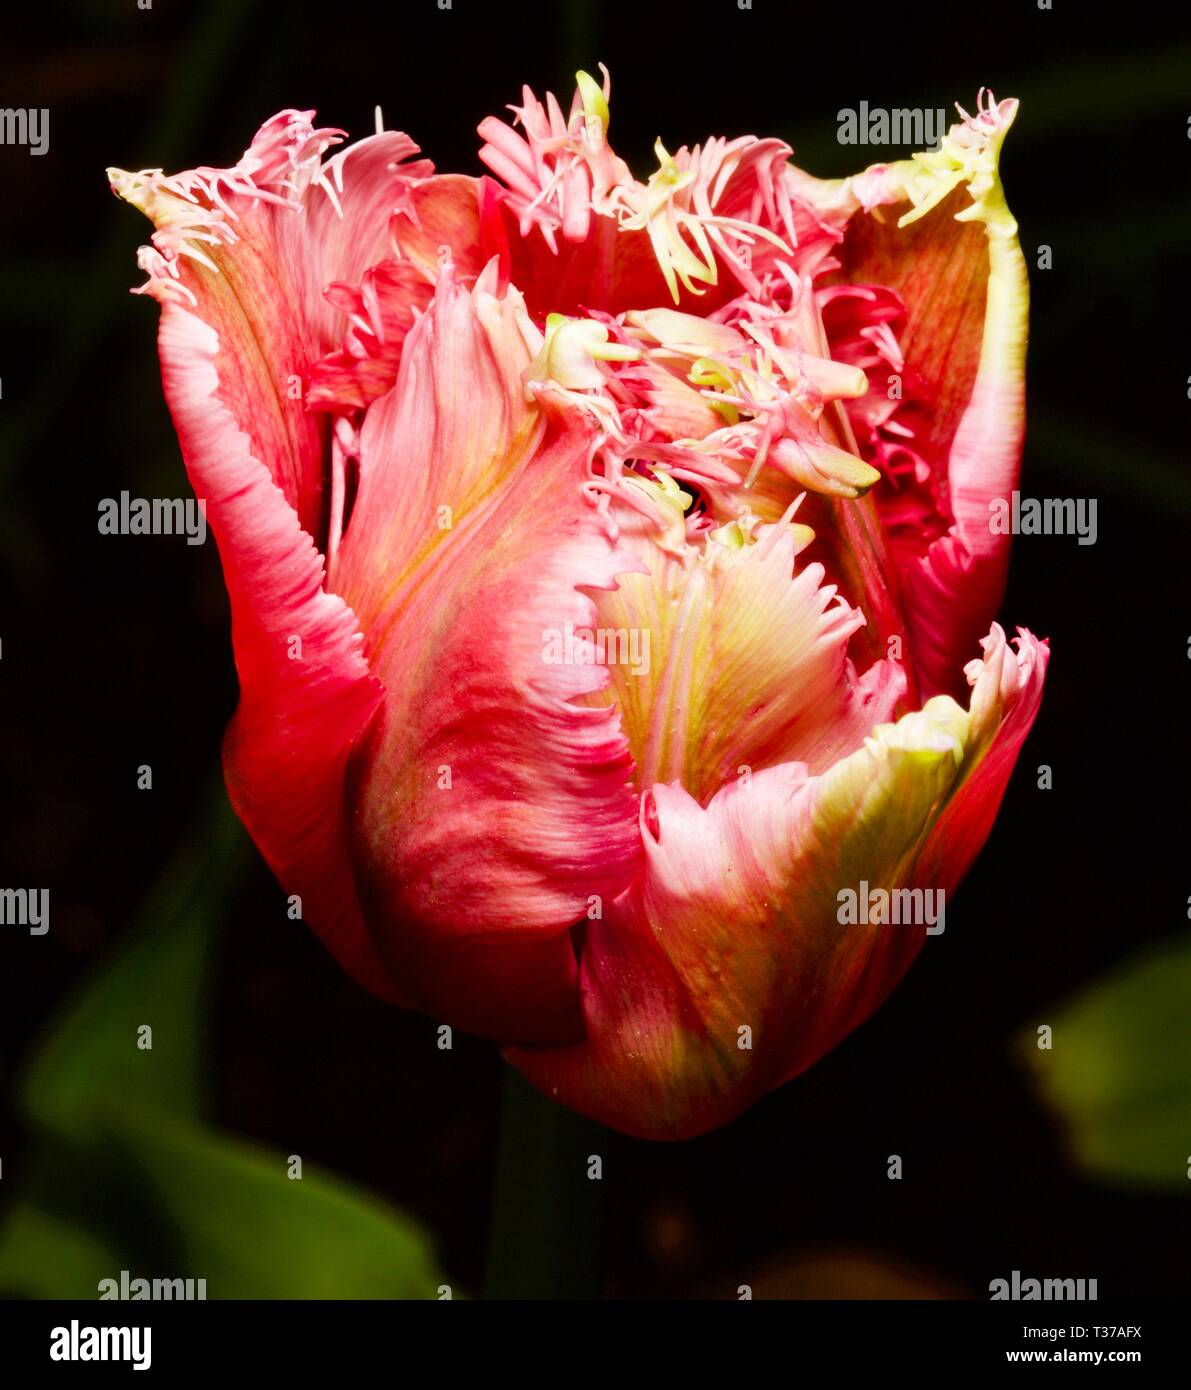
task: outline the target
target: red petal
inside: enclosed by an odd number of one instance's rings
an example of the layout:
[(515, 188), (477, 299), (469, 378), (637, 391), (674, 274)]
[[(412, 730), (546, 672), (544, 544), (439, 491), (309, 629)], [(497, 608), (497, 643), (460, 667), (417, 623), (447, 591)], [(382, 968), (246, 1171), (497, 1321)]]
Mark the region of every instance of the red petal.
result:
[(226, 363), (215, 331), (189, 311), (170, 303), (163, 305), (159, 339), (163, 383), (191, 481), (219, 547), (232, 611), (233, 639), (242, 697), (224, 743), (225, 773), (234, 807), (286, 891), (301, 897), (302, 915), (345, 968), (368, 987), (393, 1002), (402, 1002), (366, 932), (352, 880), (345, 842), (343, 783), (345, 761), (353, 740), (365, 729), (381, 694), (365, 663), (355, 618), (341, 598), (323, 591), (323, 560), (222, 399), (219, 371)]
[(537, 402), (527, 400), (522, 375), (530, 360), (520, 295), (495, 296), (495, 267), (471, 291), (444, 269), (431, 307), (409, 334), (394, 391), (371, 406), (362, 431), (360, 489), (331, 579), (362, 619), (372, 667), (388, 691), (382, 717), (353, 762), (353, 850), (380, 950), (420, 1005), (459, 1026), (508, 1039), (571, 1036), (579, 1029), (577, 975), (568, 929), (585, 913), (590, 895), (615, 896), (630, 876), (640, 854), (629, 755), (615, 711), (580, 706), (574, 699), (607, 684), (606, 668), (548, 662), (543, 641), (549, 631), (594, 626), (594, 603), (581, 589), (606, 587), (637, 562), (619, 551), (585, 489), (595, 426), (588, 415), (561, 406), (550, 390)]

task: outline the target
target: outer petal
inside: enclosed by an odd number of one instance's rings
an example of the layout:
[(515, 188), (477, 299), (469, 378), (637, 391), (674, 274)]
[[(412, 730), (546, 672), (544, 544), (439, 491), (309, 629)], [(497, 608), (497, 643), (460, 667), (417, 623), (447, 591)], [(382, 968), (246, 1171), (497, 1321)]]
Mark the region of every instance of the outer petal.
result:
[(219, 392), (249, 440), (252, 454), (265, 465), (311, 536), (322, 538), (325, 522), (324, 421), (306, 411), (303, 399), (311, 365), (336, 344), (343, 323), (340, 312), (322, 299), (327, 282), (359, 279), (367, 267), (387, 256), (389, 215), (415, 182), (432, 172), (430, 163), (398, 164), (418, 149), (407, 136), (391, 131), (365, 140), (323, 163), (323, 154), (340, 140), (342, 132), (312, 127), (313, 112), (286, 111), (266, 122), (238, 163), (227, 169), (203, 168), (168, 177), (157, 169), (134, 174), (108, 170), (114, 192), (149, 215), (157, 230), (138, 258), (149, 277), (142, 290), (162, 301), (186, 304), (217, 333), (221, 348)]
[(604, 588), (637, 562), (613, 543), (602, 514), (586, 494), (596, 423), (553, 389), (528, 399), (523, 377), (538, 338), (515, 291), (496, 296), (494, 273), (486, 273), (471, 291), (444, 270), (432, 306), (409, 334), (397, 384), (368, 414), (361, 437), (361, 482), (332, 580), (361, 616), (372, 665), (388, 691), (381, 719), (354, 759), (352, 851), (379, 948), (420, 1006), (472, 1031), (518, 1040), (574, 1035), (579, 1031), (577, 969), (568, 929), (585, 913), (590, 895), (616, 896), (634, 871), (640, 854), (628, 749), (615, 711), (581, 706), (575, 700), (607, 683), (602, 666), (550, 660), (549, 635), (593, 625), (594, 603), (580, 588)]
[[(906, 318), (898, 343), (901, 360), (891, 363), (903, 385), (905, 406), (874, 430), (872, 399), (850, 405), (864, 450), (885, 447), (908, 450), (923, 467), (930, 501), (907, 544), (893, 544), (901, 563), (904, 607), (924, 693), (958, 690), (961, 661), (990, 623), (1002, 596), (1008, 559), (1008, 537), (991, 534), (989, 502), (1009, 496), (1017, 482), (1024, 425), (1024, 361), (1027, 335), (1028, 282), (1015, 222), (1006, 205), (998, 173), (1000, 146), (1017, 110), (1017, 101), (990, 102), (974, 117), (952, 127), (940, 150), (891, 166), (878, 166), (836, 192), (834, 202), (855, 208), (838, 251), (841, 283), (890, 288), (904, 305)], [(906, 515), (905, 498), (880, 487), (873, 492), (890, 525)], [(886, 318), (887, 304), (879, 296), (873, 301), (874, 329)], [(874, 391), (888, 405), (885, 370), (873, 376)]]
[[(999, 633), (992, 634), (978, 675), (970, 714), (943, 695), (895, 724), (880, 727), (866, 745), (817, 778), (799, 764), (783, 764), (725, 789), (704, 810), (677, 785), (654, 788), (654, 817), (646, 816), (646, 871), (600, 921), (590, 924), (582, 963), (586, 1041), (565, 1047), (509, 1049), (507, 1056), (544, 1092), (613, 1126), (647, 1138), (686, 1138), (727, 1122), (771, 1088), (815, 1061), (876, 1008), (907, 968), (925, 938), (923, 927), (839, 924), (839, 892), (847, 887), (951, 889), (988, 821), (1037, 707), (1046, 649), (1023, 635), (1021, 657), (1011, 662)], [(963, 845), (955, 855), (944, 849), (949, 839)]]
[(366, 727), (379, 699), (379, 688), (368, 672), (354, 616), (341, 599), (324, 591), (322, 558), (219, 395), (223, 354), (215, 331), (179, 304), (163, 304), (159, 341), (163, 382), (190, 478), (219, 547), (229, 596), (241, 700), (225, 741), (225, 771), (233, 805), (286, 891), (301, 896), (302, 914), (340, 962), (357, 979), (393, 1002), (402, 1002), (371, 943), (359, 909), (346, 850), (343, 796), (344, 765), (351, 743)]
[(945, 808), (924, 847), (918, 871), (925, 882), (957, 883), (966, 873), (991, 830), (1014, 765), (1040, 703), (1050, 649), (1026, 630), (1019, 629), (1014, 652), (996, 623), (982, 643), (984, 658), (967, 663), (966, 677), (973, 686), (971, 701), (972, 732), (965, 754), (964, 780), (959, 792)]

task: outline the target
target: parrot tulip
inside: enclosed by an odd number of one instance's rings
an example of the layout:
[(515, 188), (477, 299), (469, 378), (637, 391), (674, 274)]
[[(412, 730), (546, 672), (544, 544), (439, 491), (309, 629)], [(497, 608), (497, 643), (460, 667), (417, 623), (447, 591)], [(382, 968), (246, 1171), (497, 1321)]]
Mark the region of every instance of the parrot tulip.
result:
[(481, 122), (483, 175), (438, 174), (407, 135), (381, 129), (352, 146), (299, 110), (275, 115), (233, 167), (109, 174), (114, 191), (153, 220), (139, 291), (159, 301), (161, 377), (188, 471), (223, 560), (241, 699), (224, 744), (231, 801), (277, 877), (342, 966), (381, 997), (490, 1038), (543, 1093), (635, 1136), (683, 1139), (724, 1123), (821, 1056), (881, 1004), (926, 940), (924, 923), (845, 922), (837, 906), (847, 889), (951, 892), (985, 840), (1040, 699), (1048, 648), (1024, 630), (1012, 645), (993, 621), (1005, 580), (1008, 538), (989, 529), (989, 502), (1015, 487), (1023, 432), (1027, 280), (997, 158), (1017, 103), (984, 97), (932, 151), (831, 182), (800, 172), (782, 141), (745, 136), (667, 152), (643, 183), (610, 148), (607, 75), (581, 75), (569, 112), (526, 91), (512, 121)]

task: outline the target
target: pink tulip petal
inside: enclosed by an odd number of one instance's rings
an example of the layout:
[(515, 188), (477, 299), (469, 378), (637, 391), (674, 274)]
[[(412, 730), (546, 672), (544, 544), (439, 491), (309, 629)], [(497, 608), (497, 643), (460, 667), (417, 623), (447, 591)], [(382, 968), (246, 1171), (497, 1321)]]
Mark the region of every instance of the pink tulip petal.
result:
[(1049, 645), (1024, 629), (1018, 629), (1015, 652), (997, 623), (982, 641), (983, 659), (969, 662), (965, 673), (972, 688), (970, 704), (973, 728), (967, 751), (963, 784), (945, 808), (926, 843), (917, 869), (923, 882), (957, 883), (967, 872), (991, 830), (1019, 752), (1039, 708), (1049, 657)]
[(320, 541), (327, 525), (326, 466), (323, 420), (306, 412), (304, 397), (310, 366), (339, 342), (344, 317), (322, 297), (328, 282), (358, 280), (367, 268), (389, 255), (388, 230), (392, 210), (433, 167), (426, 161), (400, 164), (418, 149), (407, 136), (391, 131), (371, 137), (324, 161), (324, 153), (340, 141), (343, 132), (313, 128), (311, 112), (285, 111), (266, 122), (238, 163), (228, 169), (202, 168), (169, 177), (156, 170), (135, 174), (108, 170), (113, 190), (155, 222), (151, 246), (142, 248), (139, 262), (150, 278), (140, 289), (161, 301), (187, 304), (220, 338), (220, 395), (249, 439), (252, 455), (266, 466), (308, 532)]
[[(858, 747), (874, 725), (887, 721), (905, 692), (905, 677), (897, 663), (877, 661), (860, 680), (848, 658), (849, 642), (865, 622), (825, 580), (821, 564), (795, 564), (798, 549), (807, 545), (806, 529), (786, 523), (758, 528), (755, 541), (734, 525), (688, 544), (659, 539), (651, 524), (636, 526), (625, 518), (622, 531), (650, 572), (623, 576), (615, 589), (594, 595), (601, 630), (637, 635), (638, 661), (621, 660), (609, 666), (612, 682), (606, 696), (618, 706), (633, 751), (638, 789), (676, 781), (704, 805), (726, 783), (780, 763), (798, 761), (818, 773)], [(681, 526), (680, 506), (663, 495), (658, 505), (671, 508), (673, 523)]]
[[(861, 748), (815, 778), (800, 763), (783, 764), (727, 786), (704, 809), (678, 785), (656, 786), (642, 816), (647, 859), (643, 874), (588, 930), (581, 960), (586, 1040), (559, 1047), (510, 1047), (506, 1055), (543, 1093), (629, 1133), (652, 1139), (686, 1139), (730, 1120), (772, 1088), (808, 1066), (870, 1015), (904, 974), (925, 939), (925, 925), (842, 924), (839, 892), (861, 885), (952, 890), (987, 824), (1038, 707), (1046, 648), (1024, 633), (1016, 659), (994, 629), (977, 672), (970, 713), (943, 695), (893, 725), (881, 726)], [(955, 849), (946, 844), (970, 815), (976, 830)]]
[(233, 640), (242, 698), (224, 741), (225, 772), (233, 805), (286, 892), (301, 899), (301, 915), (354, 978), (392, 1002), (402, 1002), (367, 935), (352, 880), (347, 852), (343, 794), (344, 769), (351, 744), (366, 728), (381, 696), (378, 685), (368, 672), (354, 615), (340, 598), (323, 590), (323, 560), (222, 399), (219, 372), (225, 360), (215, 331), (187, 309), (168, 301), (162, 307), (159, 341), (163, 384), (191, 481), (219, 548), (232, 611)]
[(456, 274), (464, 278), (478, 276), (497, 248), (486, 249), (482, 246), (481, 205), (484, 181), (457, 174), (442, 174), (415, 185), (395, 211), (389, 230), (391, 243), (401, 259), (420, 267), (430, 282), (436, 279), (445, 249)]
[(596, 607), (585, 589), (604, 589), (638, 562), (614, 544), (605, 518), (585, 491), (597, 425), (552, 387), (529, 399), (523, 379), (534, 333), (516, 292), (498, 296), (494, 267), (470, 290), (444, 269), (431, 306), (408, 336), (396, 387), (370, 409), (362, 432), (359, 491), (331, 579), (361, 617), (370, 662), (388, 691), (381, 719), (354, 761), (353, 851), (379, 949), (421, 1006), (471, 1030), (507, 1038), (573, 1035), (578, 1026), (577, 974), (568, 930), (586, 911), (590, 896), (614, 897), (629, 879), (640, 855), (628, 746), (614, 711), (583, 706), (575, 700), (607, 684), (607, 670), (594, 664), (550, 664), (546, 652), (547, 633), (592, 626)]
[(366, 271), (360, 284), (337, 283), (327, 288), (327, 297), (348, 315), (351, 323), (341, 347), (325, 355), (312, 369), (306, 398), (309, 409), (348, 413), (363, 409), (390, 389), (396, 378), (407, 333), (432, 296), (433, 287), (419, 267), (410, 262), (386, 260)]
[[(875, 488), (899, 566), (913, 654), (924, 692), (960, 690), (962, 659), (987, 628), (1002, 597), (1008, 561), (1009, 538), (992, 532), (989, 503), (1009, 497), (1017, 482), (1024, 427), (1024, 369), (1029, 285), (1015, 222), (1006, 205), (997, 170), (1001, 143), (1016, 113), (1017, 102), (988, 100), (975, 116), (953, 127), (940, 152), (867, 172), (850, 189), (853, 213), (838, 251), (841, 283), (874, 287), (870, 332), (886, 320), (888, 290), (905, 309), (892, 363), (887, 352), (879, 370), (870, 369), (870, 398), (850, 405), (866, 456), (902, 457), (919, 469), (917, 481), (907, 471), (895, 490)], [(891, 373), (898, 377), (905, 404), (891, 414), (888, 396)]]
[(682, 149), (645, 184), (636, 180), (608, 143), (607, 77), (601, 94), (592, 78), (582, 73), (567, 117), (551, 94), (543, 104), (525, 87), (521, 106), (513, 108), (518, 129), (492, 116), (480, 123), (481, 157), (498, 182), (510, 251), (509, 276), (524, 291), (530, 311), (541, 318), (551, 312), (573, 314), (593, 310), (615, 313), (673, 303), (705, 314), (725, 303), (741, 288), (761, 292), (752, 264), (769, 265), (768, 252), (806, 225), (809, 209), (795, 210), (783, 189), (784, 162), (790, 151), (782, 142), (746, 136), (730, 141), (714, 138), (692, 150)]

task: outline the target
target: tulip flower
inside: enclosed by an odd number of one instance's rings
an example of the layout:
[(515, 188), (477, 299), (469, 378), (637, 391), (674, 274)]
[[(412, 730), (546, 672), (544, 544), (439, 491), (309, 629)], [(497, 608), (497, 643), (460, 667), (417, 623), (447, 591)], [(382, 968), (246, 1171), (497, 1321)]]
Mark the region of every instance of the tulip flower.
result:
[(484, 175), (437, 174), (407, 135), (381, 129), (352, 146), (299, 110), (270, 119), (233, 167), (109, 174), (114, 190), (153, 220), (139, 291), (159, 301), (161, 377), (190, 478), (220, 549), (242, 698), (224, 743), (226, 780), (236, 810), (286, 891), (343, 967), (383, 998), (494, 1040), (543, 1093), (634, 1136), (683, 1139), (724, 1123), (823, 1055), (885, 1000), (926, 939), (926, 923), (843, 919), (847, 893), (951, 893), (985, 840), (1040, 699), (1048, 648), (1024, 629), (1011, 644), (994, 621), (1005, 579), (1008, 538), (989, 529), (989, 502), (1015, 487), (1023, 432), (1027, 280), (997, 161), (1017, 103), (984, 97), (932, 151), (831, 182), (799, 171), (782, 141), (745, 136), (667, 151), (643, 183), (610, 148), (607, 72), (601, 84), (582, 73), (569, 111), (526, 90), (512, 122), (482, 121)]

